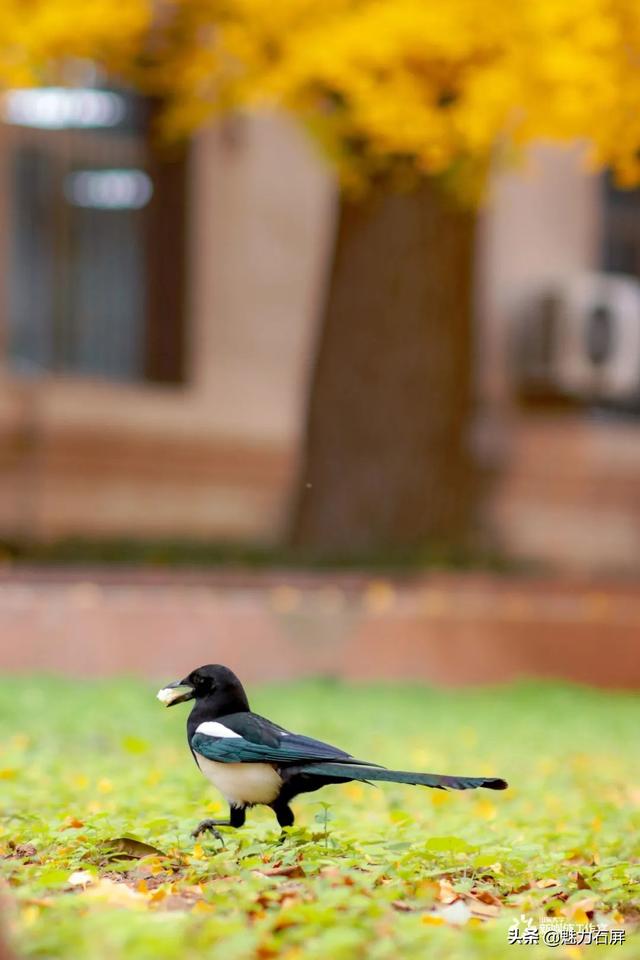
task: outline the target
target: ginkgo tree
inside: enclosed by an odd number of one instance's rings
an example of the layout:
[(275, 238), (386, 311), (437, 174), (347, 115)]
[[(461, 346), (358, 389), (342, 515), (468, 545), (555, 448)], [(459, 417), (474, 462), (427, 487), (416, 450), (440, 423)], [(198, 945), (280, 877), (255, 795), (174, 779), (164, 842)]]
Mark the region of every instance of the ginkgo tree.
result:
[(342, 192), (333, 263), (311, 385), (304, 456), (292, 533), (295, 542), (331, 551), (350, 552), (416, 548), (430, 540), (462, 534), (469, 525), (476, 486), (469, 448), (472, 351), (471, 299), (475, 214), (492, 168), (516, 158), (530, 142), (542, 139), (584, 143), (586, 165), (613, 168), (620, 183), (634, 184), (640, 177), (640, 7), (635, 0), (536, 0), (512, 5), (499, 0), (276, 0), (132, 0), (116, 8), (111, 0), (9, 0), (0, 11), (4, 79), (15, 69), (15, 50), (25, 50), (25, 70), (72, 56), (95, 57), (166, 99), (165, 126), (175, 135), (187, 134), (230, 110), (284, 108), (302, 121), (339, 174)]
[(619, 181), (633, 184), (640, 174), (640, 6), (632, 0), (537, 0), (513, 5), (499, 0), (290, 0), (176, 0), (165, 5), (162, 26), (150, 52), (149, 71), (170, 102), (167, 121), (174, 130), (189, 131), (214, 116), (233, 109), (280, 106), (300, 118), (339, 173), (343, 191), (332, 269), (310, 392), (304, 459), (292, 533), (297, 543), (342, 553), (416, 549), (426, 542), (464, 534), (471, 520), (478, 485), (469, 448), (472, 357), (471, 299), (475, 214), (491, 169), (516, 158), (530, 142), (542, 139), (584, 142), (586, 165), (614, 168)]
[(94, 60), (113, 71), (129, 71), (138, 58), (155, 21), (151, 0), (131, 0), (119, 5), (110, 0), (3, 0), (0, 4), (0, 88), (62, 81), (69, 76), (68, 65), (77, 60)]

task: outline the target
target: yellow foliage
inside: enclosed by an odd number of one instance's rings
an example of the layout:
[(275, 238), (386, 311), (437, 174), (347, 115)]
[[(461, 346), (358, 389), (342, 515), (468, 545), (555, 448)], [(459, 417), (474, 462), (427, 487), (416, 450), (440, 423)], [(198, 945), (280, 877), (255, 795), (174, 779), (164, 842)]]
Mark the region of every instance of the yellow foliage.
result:
[(640, 179), (640, 5), (634, 0), (535, 0), (514, 5), (495, 0), (326, 0), (321, 4), (305, 0), (168, 0), (155, 44), (152, 78), (171, 99), (170, 124), (174, 130), (189, 131), (213, 114), (236, 107), (277, 104), (293, 111), (306, 122), (341, 170), (345, 183), (357, 185), (380, 176), (418, 174), (482, 176), (491, 162), (514, 155), (531, 140), (547, 139), (589, 142), (588, 163), (613, 166), (624, 183)]
[(128, 69), (138, 55), (152, 22), (152, 0), (129, 0), (124, 4), (115, 5), (114, 0), (4, 0), (0, 5), (0, 87), (64, 81), (68, 77), (65, 68), (74, 60), (94, 60), (116, 71)]
[(381, 177), (408, 178), (428, 174), (481, 183), (489, 165), (516, 155), (532, 140), (584, 141), (586, 163), (612, 166), (623, 184), (640, 181), (640, 5), (634, 0), (541, 0), (512, 4), (497, 0), (330, 0), (319, 3), (306, 0), (131, 0), (117, 6), (114, 0), (5, 0), (0, 6), (0, 86), (64, 79), (64, 64), (90, 58), (168, 99), (167, 124), (172, 133), (189, 133), (215, 115), (236, 108), (278, 105), (299, 115), (336, 164), (346, 185), (357, 187)]

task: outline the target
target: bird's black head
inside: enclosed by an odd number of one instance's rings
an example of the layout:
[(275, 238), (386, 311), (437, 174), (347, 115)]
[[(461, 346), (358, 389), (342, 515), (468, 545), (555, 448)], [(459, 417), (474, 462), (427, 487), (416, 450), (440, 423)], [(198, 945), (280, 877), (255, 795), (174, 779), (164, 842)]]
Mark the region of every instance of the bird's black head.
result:
[(242, 684), (233, 672), (225, 666), (217, 664), (208, 664), (195, 669), (183, 679), (169, 684), (158, 692), (157, 696), (160, 701), (168, 706), (194, 699), (200, 704), (206, 705), (209, 715), (222, 715), (249, 710), (249, 704)]

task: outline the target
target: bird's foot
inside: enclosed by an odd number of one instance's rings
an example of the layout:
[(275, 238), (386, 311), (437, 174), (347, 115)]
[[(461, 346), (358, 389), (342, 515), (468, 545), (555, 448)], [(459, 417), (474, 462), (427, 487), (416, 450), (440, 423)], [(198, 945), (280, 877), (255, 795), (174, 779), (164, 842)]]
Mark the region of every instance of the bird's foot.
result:
[(224, 846), (224, 838), (217, 828), (218, 824), (215, 820), (205, 819), (198, 824), (196, 828), (192, 831), (191, 835), (195, 840), (204, 833), (209, 832), (213, 834), (214, 838), (219, 840)]
[(291, 833), (290, 828), (286, 827), (281, 829), (281, 831), (276, 843), (281, 844), (290, 839)]

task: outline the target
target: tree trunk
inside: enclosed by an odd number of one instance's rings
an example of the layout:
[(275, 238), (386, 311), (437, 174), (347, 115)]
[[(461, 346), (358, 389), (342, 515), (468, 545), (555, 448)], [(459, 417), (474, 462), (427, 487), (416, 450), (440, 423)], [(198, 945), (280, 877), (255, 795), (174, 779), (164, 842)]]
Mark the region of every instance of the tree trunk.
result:
[(363, 202), (342, 203), (328, 299), (317, 351), (311, 387), (304, 454), (292, 530), (293, 544), (318, 553), (359, 556), (418, 550), (431, 543), (460, 542), (470, 522), (473, 471), (468, 447), (471, 373), (471, 297), (474, 214), (458, 208), (429, 180), (410, 193), (394, 193), (378, 188)]

